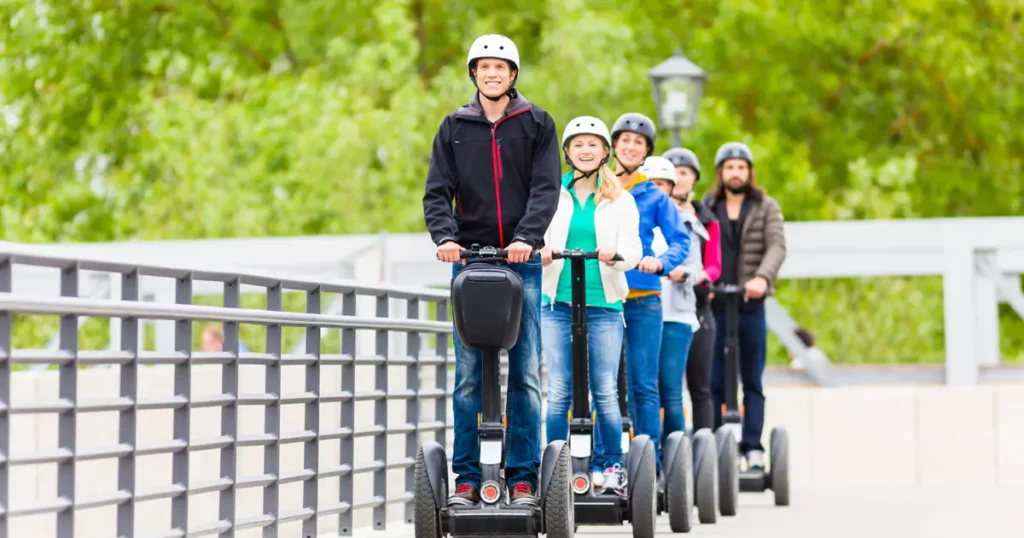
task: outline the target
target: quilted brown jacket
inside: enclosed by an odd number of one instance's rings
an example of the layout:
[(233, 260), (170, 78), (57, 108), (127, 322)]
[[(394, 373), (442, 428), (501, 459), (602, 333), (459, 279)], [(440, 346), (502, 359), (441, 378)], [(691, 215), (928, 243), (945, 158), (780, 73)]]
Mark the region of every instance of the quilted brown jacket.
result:
[[(741, 284), (757, 276), (765, 278), (768, 283), (768, 295), (774, 294), (777, 275), (786, 257), (787, 249), (781, 210), (778, 202), (760, 190), (747, 195), (750, 204), (741, 229), (740, 252)], [(716, 198), (709, 193), (704, 199), (705, 204), (714, 214), (719, 203), (724, 204), (724, 199)]]

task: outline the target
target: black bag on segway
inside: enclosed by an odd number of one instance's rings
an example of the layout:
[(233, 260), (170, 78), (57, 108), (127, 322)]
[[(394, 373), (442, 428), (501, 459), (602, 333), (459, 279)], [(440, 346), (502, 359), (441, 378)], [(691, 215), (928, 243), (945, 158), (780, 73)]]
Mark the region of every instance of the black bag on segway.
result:
[(506, 266), (481, 263), (473, 263), (460, 270), (452, 281), (452, 303), (456, 330), (463, 345), (475, 348), (495, 348), (509, 350), (514, 346), (518, 338), (523, 306), (523, 281), (518, 274)]

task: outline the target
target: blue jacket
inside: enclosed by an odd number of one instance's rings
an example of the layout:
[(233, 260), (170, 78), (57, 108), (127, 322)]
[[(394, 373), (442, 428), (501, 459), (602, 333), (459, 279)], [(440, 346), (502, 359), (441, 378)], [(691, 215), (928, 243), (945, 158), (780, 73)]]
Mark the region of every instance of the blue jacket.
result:
[[(657, 257), (663, 265), (665, 275), (683, 263), (689, 253), (690, 239), (683, 222), (678, 215), (678, 211), (669, 198), (649, 180), (643, 178), (628, 191), (634, 197), (640, 216), (639, 231), (644, 257), (654, 256), (652, 245), (654, 237), (654, 228), (660, 228), (669, 248), (665, 253)], [(625, 273), (630, 290), (662, 290), (661, 278), (657, 275), (644, 273), (634, 269)]]

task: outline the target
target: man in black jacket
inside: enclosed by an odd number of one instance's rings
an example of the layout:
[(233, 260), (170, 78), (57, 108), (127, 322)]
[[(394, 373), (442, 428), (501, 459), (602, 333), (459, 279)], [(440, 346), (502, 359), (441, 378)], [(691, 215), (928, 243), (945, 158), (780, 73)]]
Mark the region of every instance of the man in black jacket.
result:
[[(470, 103), (445, 116), (435, 137), (423, 201), (426, 225), (437, 248), (438, 259), (453, 263), (453, 278), (460, 268), (459, 251), (475, 243), (507, 249), (509, 266), (523, 278), (524, 302), (518, 341), (509, 352), (509, 371), (507, 385), (507, 448), (505, 478), (514, 503), (536, 503), (537, 471), (540, 464), (540, 426), (541, 406), (539, 366), (541, 352), (540, 321), (542, 267), (539, 257), (530, 256), (543, 246), (543, 236), (557, 208), (560, 186), (561, 164), (554, 120), (547, 112), (531, 104), (514, 89), (520, 65), (517, 47), (508, 37), (492, 34), (479, 37), (470, 48), (467, 63), (470, 78), (478, 90)], [(462, 346), (456, 332), (453, 336), (457, 360), (454, 399), (455, 440), (452, 467), (456, 477), (456, 490), (449, 504), (472, 504), (478, 503), (481, 476), (477, 438), (477, 416), (482, 410), (480, 351)]]

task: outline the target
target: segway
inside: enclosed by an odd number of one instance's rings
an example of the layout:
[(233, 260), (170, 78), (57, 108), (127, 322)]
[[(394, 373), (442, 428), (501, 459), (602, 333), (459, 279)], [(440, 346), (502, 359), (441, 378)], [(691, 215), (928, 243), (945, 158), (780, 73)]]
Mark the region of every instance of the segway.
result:
[[(596, 491), (592, 488), (590, 473), (594, 442), (594, 426), (589, 398), (589, 354), (586, 303), (585, 260), (597, 259), (597, 253), (577, 249), (553, 253), (552, 258), (569, 260), (572, 288), (572, 408), (569, 424), (569, 442), (572, 458), (575, 517), (577, 525), (619, 525), (628, 520), (632, 525), (634, 538), (654, 538), (656, 523), (656, 457), (653, 441), (646, 435), (635, 436), (629, 443), (628, 452), (624, 450), (627, 484), (625, 493)], [(621, 256), (615, 255), (612, 260), (621, 261)]]
[[(659, 483), (659, 513), (668, 511), (671, 530), (675, 532), (688, 532), (692, 527), (692, 514), (694, 505), (698, 507), (698, 517), (701, 523), (713, 523), (717, 521), (718, 500), (717, 457), (716, 442), (711, 430), (706, 428), (690, 434), (684, 431), (671, 432), (663, 437), (662, 450), (662, 466), (663, 474)], [(654, 274), (664, 277), (664, 272), (660, 270)], [(664, 410), (662, 410), (662, 423), (664, 426)], [(684, 279), (690, 275), (684, 273)]]
[[(744, 286), (733, 284), (714, 284), (711, 291), (724, 295), (726, 308), (725, 391), (725, 401), (722, 424), (717, 433), (726, 435), (716, 435), (717, 439), (727, 438), (733, 445), (728, 451), (734, 462), (728, 465), (722, 457), (719, 462), (724, 487), (726, 478), (737, 481), (738, 491), (749, 492), (763, 492), (768, 489), (773, 489), (776, 506), (789, 506), (788, 439), (787, 431), (781, 426), (772, 428), (769, 445), (770, 457), (768, 469), (754, 468), (741, 471), (735, 461), (738, 457), (738, 443), (742, 435), (742, 415), (739, 410), (738, 395), (740, 353), (738, 327), (739, 319), (739, 300), (745, 293)], [(736, 478), (725, 476), (730, 473), (734, 473)], [(726, 447), (720, 446), (720, 456)], [(723, 516), (726, 508), (723, 502)], [(735, 504), (730, 507), (735, 511)], [(735, 503), (734, 495), (731, 502)], [(724, 493), (721, 500), (725, 500)]]
[(504, 480), (505, 452), (505, 422), (500, 407), (499, 352), (514, 347), (518, 336), (524, 295), (522, 279), (504, 263), (506, 250), (473, 245), (471, 249), (460, 251), (460, 257), (466, 260), (466, 266), (457, 273), (451, 284), (451, 296), (455, 328), (462, 344), (482, 350), (482, 413), (479, 426), (480, 461), (482, 476), (479, 501), (475, 504), (448, 504), (448, 459), (442, 446), (431, 440), (420, 445), (415, 466), (415, 538), (440, 538), (446, 536), (535, 536), (543, 534), (551, 538), (571, 538), (575, 533), (573, 502), (571, 487), (572, 465), (569, 446), (562, 440), (549, 443), (543, 453), (537, 496), (526, 502), (511, 502)]

